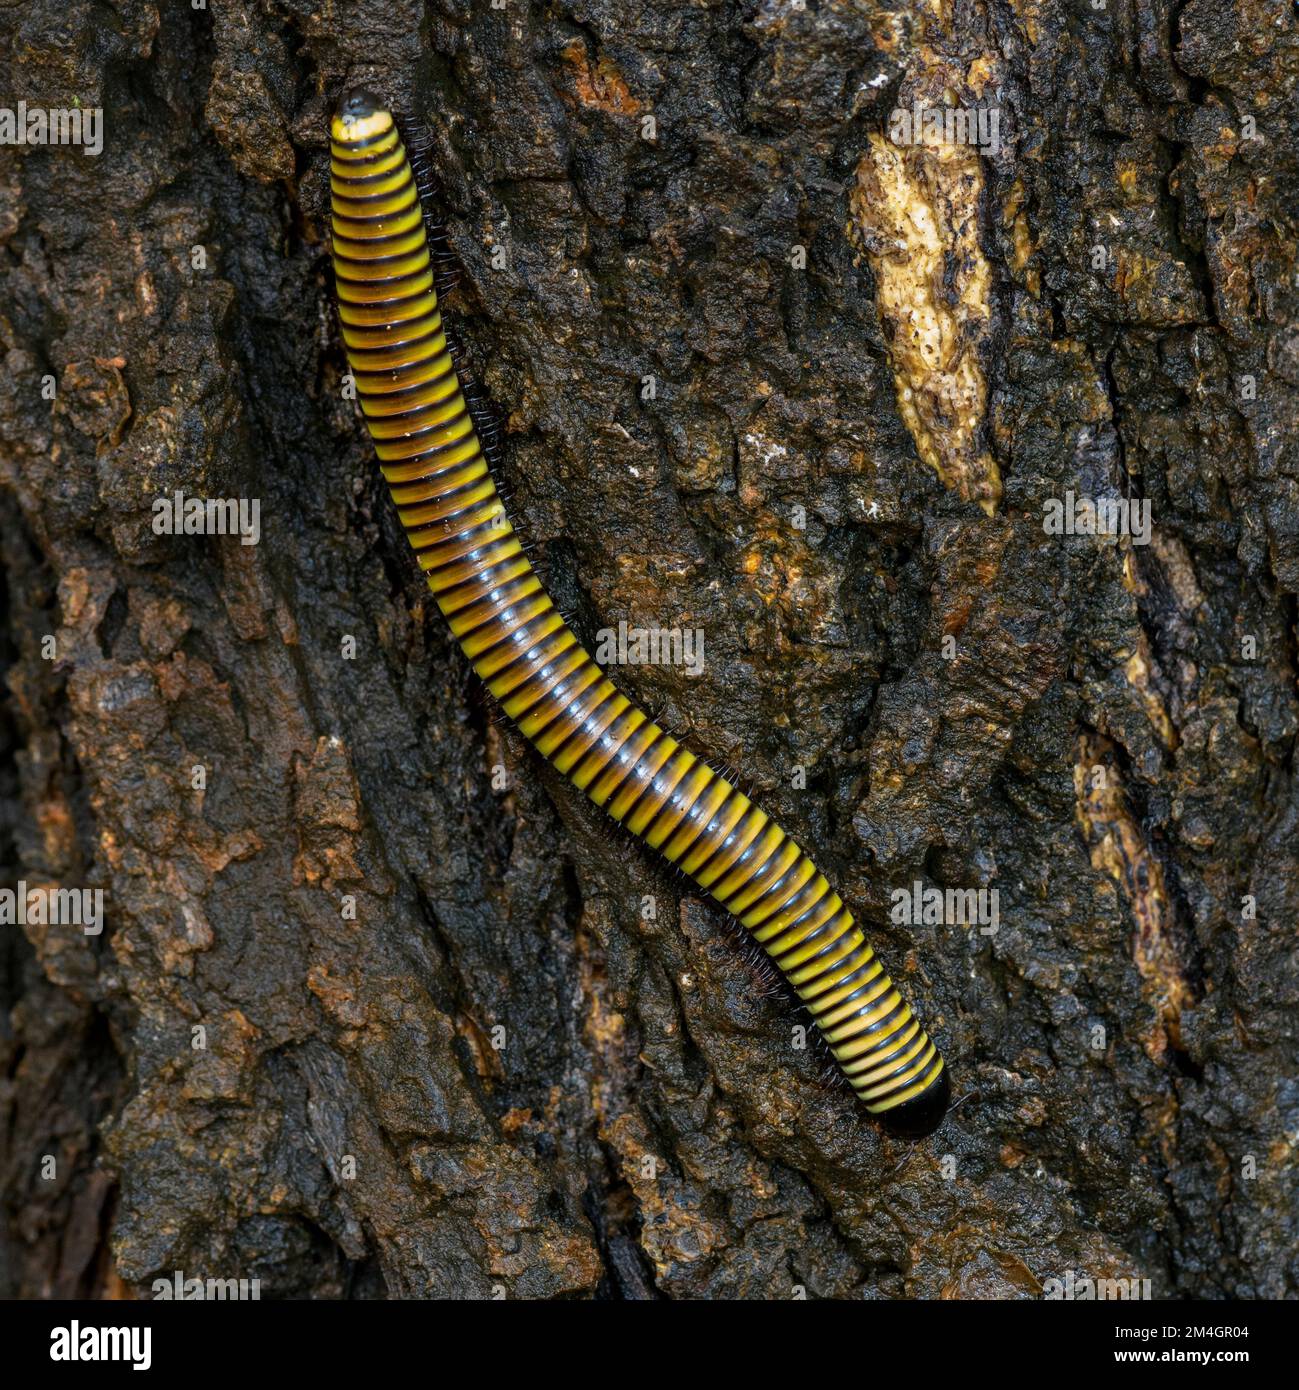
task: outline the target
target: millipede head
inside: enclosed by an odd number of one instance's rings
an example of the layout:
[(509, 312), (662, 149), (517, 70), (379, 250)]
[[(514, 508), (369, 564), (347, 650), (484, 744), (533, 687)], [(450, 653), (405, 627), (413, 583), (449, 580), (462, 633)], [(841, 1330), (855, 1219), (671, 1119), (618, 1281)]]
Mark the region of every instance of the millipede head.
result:
[(367, 119), (382, 109), (382, 104), (374, 94), (365, 88), (354, 88), (344, 93), (339, 102), (336, 112), (339, 119), (348, 122)]
[(337, 142), (353, 146), (360, 142), (366, 142), (384, 135), (393, 125), (393, 118), (384, 105), (374, 94), (363, 88), (354, 88), (345, 93), (338, 104), (331, 125), (331, 136)]

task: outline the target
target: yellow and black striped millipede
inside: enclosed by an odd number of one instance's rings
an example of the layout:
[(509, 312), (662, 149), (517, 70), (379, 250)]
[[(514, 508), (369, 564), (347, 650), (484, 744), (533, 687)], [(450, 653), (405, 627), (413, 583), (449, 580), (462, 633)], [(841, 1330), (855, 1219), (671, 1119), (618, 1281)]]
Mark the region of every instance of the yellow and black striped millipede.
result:
[(839, 1065), (865, 1106), (902, 1135), (928, 1134), (945, 1112), (950, 1089), (942, 1058), (872, 951), (837, 893), (794, 841), (743, 793), (665, 732), (611, 683), (558, 612), (509, 525), (443, 332), (422, 200), (398, 127), (390, 113), (364, 92), (346, 95), (331, 123), (333, 261), (345, 349), (367, 424), (399, 517), (441, 611), (477, 674), (534, 746), (591, 800), (681, 869), (739, 920), (789, 981), (814, 1018)]

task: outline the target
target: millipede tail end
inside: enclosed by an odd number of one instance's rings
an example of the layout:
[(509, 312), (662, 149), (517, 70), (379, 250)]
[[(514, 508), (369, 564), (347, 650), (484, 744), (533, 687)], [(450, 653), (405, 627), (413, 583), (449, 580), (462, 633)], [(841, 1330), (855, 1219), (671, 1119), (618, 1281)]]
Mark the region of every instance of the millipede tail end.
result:
[(905, 1138), (921, 1138), (933, 1132), (943, 1120), (950, 1102), (950, 1080), (945, 1066), (921, 1094), (882, 1114), (877, 1118), (893, 1133)]

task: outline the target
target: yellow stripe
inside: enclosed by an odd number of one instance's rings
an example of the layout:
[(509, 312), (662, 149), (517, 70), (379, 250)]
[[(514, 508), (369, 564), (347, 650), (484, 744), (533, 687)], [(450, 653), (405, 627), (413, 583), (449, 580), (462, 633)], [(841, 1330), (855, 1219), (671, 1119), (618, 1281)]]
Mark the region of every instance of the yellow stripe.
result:
[(850, 1077), (855, 1088), (860, 1089), (870, 1087), (913, 1061), (929, 1042), (918, 1021), (913, 1016), (905, 1028), (891, 1039), (887, 1049), (896, 1052), (901, 1049), (901, 1053)]
[[(767, 893), (789, 872), (802, 856), (802, 852), (796, 843), (789, 838), (779, 826), (773, 823), (774, 833), (771, 837), (771, 856), (764, 855), (758, 867), (765, 868), (759, 879), (751, 866), (747, 866), (754, 877), (744, 889), (732, 897), (728, 894), (728, 908), (746, 927), (750, 924), (743, 919), (747, 909), (762, 899), (762, 911), (769, 911), (772, 905), (765, 901)], [(767, 857), (774, 857), (774, 863), (766, 864)]]
[(795, 987), (817, 981), (835, 965), (854, 952), (861, 943), (861, 935), (849, 924), (838, 937), (831, 938), (832, 942), (818, 942), (821, 950), (811, 955), (806, 964), (799, 967), (785, 967), (785, 974)]
[[(572, 727), (571, 718), (561, 716), (551, 721), (550, 716), (554, 709), (554, 701), (544, 699), (537, 711), (524, 717), (520, 722), (520, 728), (545, 756), (555, 749)], [(563, 703), (566, 708), (600, 686), (604, 678), (598, 668), (587, 663), (586, 655), (578, 643), (561, 661), (554, 662), (554, 679), (561, 682), (568, 674), (585, 666), (581, 676), (566, 687)]]
[[(936, 1054), (936, 1049), (932, 1041), (927, 1041), (927, 1046), (916, 1061), (908, 1066), (906, 1073), (902, 1076), (876, 1086), (859, 1089), (855, 1087), (857, 1094), (867, 1101), (888, 1097), (890, 1104), (897, 1103), (889, 1093), (900, 1084), (910, 1083), (923, 1076)], [(928, 1081), (910, 1087), (902, 1092), (903, 1097), (918, 1094), (925, 1088)]]
[(654, 745), (653, 753), (648, 762), (643, 758), (637, 760), (637, 775), (627, 780), (608, 809), (615, 819), (623, 821), (632, 807), (646, 791), (647, 783), (651, 783), (679, 745), (669, 737), (659, 739)]
[[(409, 173), (405, 157), (399, 157), (394, 163), (390, 173), (377, 167), (364, 170), (366, 182), (359, 184), (353, 181), (359, 171), (347, 168), (337, 171), (338, 176), (331, 176), (331, 193), (337, 197), (351, 201), (387, 196), (403, 186)], [(388, 176), (377, 177), (381, 173)]]
[(751, 802), (742, 794), (735, 795), (735, 789), (724, 779), (718, 778), (721, 795), (717, 807), (718, 811), (731, 798), (730, 808), (718, 823), (717, 832), (710, 834), (708, 828), (712, 823), (713, 816), (709, 817), (702, 836), (681, 862), (681, 869), (693, 878), (697, 871), (716, 851), (716, 847), (726, 839), (751, 808)]
[(712, 770), (702, 761), (694, 759), (689, 770), (689, 782), (681, 796), (681, 803), (674, 814), (665, 815), (645, 841), (654, 849), (661, 849), (667, 854), (664, 844), (670, 837), (675, 838), (675, 833), (686, 813), (701, 795), (713, 776)]
[(421, 247), (427, 247), (426, 232), (422, 222), (395, 241), (378, 244), (350, 237), (334, 228), (334, 251), (354, 261), (366, 261), (409, 254)]
[(875, 1011), (867, 1011), (869, 1006), (886, 995), (894, 987), (889, 977), (881, 972), (880, 978), (868, 983), (863, 994), (831, 1015), (818, 1014), (816, 1020), (827, 1040), (834, 1044), (850, 1041), (869, 1028), (877, 1016)]
[[(629, 830), (640, 838), (644, 838), (644, 831), (651, 821), (658, 816), (671, 800), (677, 788), (689, 775), (698, 762), (697, 758), (687, 752), (675, 775), (647, 797), (645, 803), (626, 823)], [(681, 751), (679, 745), (673, 744), (672, 756)]]
[[(331, 217), (331, 225), (335, 235), (350, 243), (384, 240), (403, 234), (408, 235), (414, 230), (423, 231), (422, 212), (418, 206), (412, 205), (377, 222), (367, 223), (337, 215)], [(396, 254), (398, 248), (387, 246), (375, 254)]]
[(837, 894), (829, 890), (806, 922), (765, 945), (769, 954), (780, 959), (782, 967), (787, 971), (808, 961), (829, 944), (833, 937), (829, 935), (820, 935), (829, 923), (843, 912), (843, 905)]
[(345, 126), (336, 117), (331, 132), (331, 150), (335, 157), (357, 163), (399, 147), (398, 135), (390, 115), (385, 112), (378, 112), (361, 122), (353, 122)]
[(699, 852), (701, 836), (706, 835), (708, 826), (732, 792), (730, 784), (712, 772), (711, 768), (703, 768), (703, 774), (714, 778), (713, 784), (697, 814), (679, 828), (661, 849), (670, 862), (676, 863), (691, 845), (695, 846), (689, 857), (680, 867), (688, 873), (688, 865)]
[[(720, 882), (724, 886), (730, 883), (733, 867), (738, 859), (762, 836), (766, 836), (768, 829), (779, 832), (765, 812), (749, 801), (747, 810), (756, 814), (753, 824), (737, 837), (732, 845), (722, 848), (713, 861), (704, 864), (695, 876), (700, 885), (708, 890), (716, 897), (723, 897), (725, 893), (715, 886)], [(743, 881), (737, 877), (736, 882)], [(721, 837), (723, 845), (725, 837)]]
[(337, 281), (336, 286), (340, 305), (367, 305), (414, 295), (422, 290), (433, 291), (432, 271), (425, 256), (425, 264), (422, 270), (386, 280), (372, 281), (365, 284), (352, 283), (345, 280)]
[(406, 165), (405, 152), (399, 146), (362, 164), (358, 157), (349, 157), (344, 151), (344, 147), (334, 144), (331, 148), (331, 185), (334, 178), (359, 178), (392, 172), (403, 171)]

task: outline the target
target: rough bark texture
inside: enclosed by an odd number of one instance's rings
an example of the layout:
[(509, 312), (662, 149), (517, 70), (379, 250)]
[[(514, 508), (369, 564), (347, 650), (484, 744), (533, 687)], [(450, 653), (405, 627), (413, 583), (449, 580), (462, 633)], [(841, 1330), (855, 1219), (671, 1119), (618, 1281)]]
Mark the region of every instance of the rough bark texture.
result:
[[(633, 0), (367, 2), (35, 0), (3, 9), (1, 102), (104, 108), (105, 150), (0, 148), (0, 401), (3, 579), (0, 883), (104, 887), (107, 928), (3, 927), (3, 1294), (147, 1292), (154, 1277), (259, 1277), (263, 1296), (758, 1297), (1037, 1297), (1050, 1277), (1148, 1278), (1156, 1295), (1283, 1297), (1297, 1292), (1299, 798), (1294, 772), (1299, 514), (1296, 21), (1282, 0), (1108, 0), (1108, 5)], [(450, 301), (472, 364), (506, 418), (504, 468), (550, 584), (587, 638), (619, 622), (704, 628), (707, 668), (629, 667), (621, 680), (697, 745), (730, 763), (837, 880), (949, 1058), (958, 1104), (936, 1136), (910, 1146), (881, 1133), (794, 1032), (801, 1019), (708, 906), (611, 827), (498, 723), (422, 588), (343, 382), (327, 264), (327, 113), (344, 83), (361, 78), (427, 125), (464, 281)], [(999, 149), (933, 153), (885, 143), (890, 111), (922, 99), (1000, 110)], [(1068, 491), (1150, 500), (1152, 544), (1045, 534), (1043, 505)], [(156, 497), (260, 498), (262, 542), (153, 533)], [(891, 922), (891, 892), (914, 883), (999, 890), (999, 930)]]

